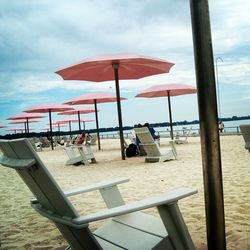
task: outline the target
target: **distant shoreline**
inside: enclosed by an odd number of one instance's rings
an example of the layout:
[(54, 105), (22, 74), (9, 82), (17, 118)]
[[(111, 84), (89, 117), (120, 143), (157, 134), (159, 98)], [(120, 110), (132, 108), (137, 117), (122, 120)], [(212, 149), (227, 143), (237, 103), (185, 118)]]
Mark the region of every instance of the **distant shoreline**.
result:
[[(184, 120), (184, 121), (173, 122), (173, 126), (180, 126), (195, 125), (199, 124), (199, 120), (188, 121)], [(250, 115), (248, 116), (240, 116), (242, 117), (233, 116), (229, 118), (223, 118), (219, 119), (225, 122), (235, 121), (244, 120), (250, 120)], [(21, 138), (25, 137), (25, 133), (18, 133), (16, 134), (7, 134), (3, 136), (0, 136), (0, 139), (12, 139)], [(54, 131), (53, 134), (54, 136), (58, 136), (71, 135), (79, 134), (79, 130), (75, 130), (70, 132), (68, 131), (60, 131), (62, 132)], [(101, 133), (115, 132), (119, 131), (119, 127), (109, 127), (107, 128), (100, 128), (99, 131)], [(156, 128), (163, 127), (169, 127), (171, 123), (167, 122), (164, 122), (160, 123), (150, 123), (151, 126)], [(41, 132), (39, 133), (31, 133), (30, 132), (29, 137), (45, 137), (47, 136), (47, 132)], [(124, 126), (123, 129), (125, 131), (130, 130), (134, 128), (134, 126)], [(96, 129), (90, 129), (86, 131), (90, 132), (88, 133), (96, 133)]]

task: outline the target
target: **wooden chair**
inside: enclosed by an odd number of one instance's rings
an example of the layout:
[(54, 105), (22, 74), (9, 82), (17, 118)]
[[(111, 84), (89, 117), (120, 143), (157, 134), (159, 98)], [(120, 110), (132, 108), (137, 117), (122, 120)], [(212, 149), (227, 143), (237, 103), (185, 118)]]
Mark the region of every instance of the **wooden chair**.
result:
[[(25, 183), (36, 197), (31, 202), (31, 206), (39, 213), (43, 216), (53, 221), (70, 246), (66, 249), (74, 249), (78, 250), (87, 249), (91, 250), (102, 249), (112, 250), (113, 249), (134, 249), (138, 250), (157, 249), (174, 249), (187, 250), (195, 248), (178, 206), (178, 200), (189, 196), (196, 193), (197, 189), (182, 188), (126, 205), (123, 200), (119, 191), (117, 185), (128, 180), (121, 177), (113, 181), (104, 181), (100, 183), (78, 188), (67, 192), (63, 192), (30, 144), (27, 139), (19, 139), (15, 140), (0, 140), (0, 148), (2, 152), (0, 159), (0, 165), (16, 170)], [(80, 216), (68, 198), (67, 197), (95, 190), (99, 190), (107, 206), (106, 210), (86, 215)], [(104, 223), (100, 228), (93, 232), (89, 228), (89, 223), (109, 218), (110, 220)], [(161, 219), (141, 212), (139, 211), (153, 207), (157, 207)]]
[(64, 148), (69, 158), (69, 160), (67, 160), (66, 165), (78, 165), (81, 163), (85, 164), (83, 165), (87, 165), (91, 162), (96, 164), (96, 160), (90, 145), (72, 145)]
[(249, 152), (250, 154), (250, 124), (245, 124), (243, 125), (244, 124), (240, 125), (240, 129), (245, 142), (245, 150), (246, 148)]
[(154, 141), (154, 140), (147, 127), (141, 127), (137, 128), (133, 128), (140, 141), (140, 145), (143, 146), (144, 149), (147, 155), (146, 154), (145, 161), (148, 162), (161, 162), (173, 159), (177, 159), (177, 152), (174, 145), (173, 141), (170, 141), (170, 148), (163, 150), (165, 149), (160, 149), (158, 142)]
[(178, 144), (184, 144), (188, 143), (188, 137), (189, 137), (191, 133), (192, 128), (191, 126), (189, 130), (184, 132), (184, 136), (179, 136), (181, 135), (177, 134), (174, 140), (175, 143)]

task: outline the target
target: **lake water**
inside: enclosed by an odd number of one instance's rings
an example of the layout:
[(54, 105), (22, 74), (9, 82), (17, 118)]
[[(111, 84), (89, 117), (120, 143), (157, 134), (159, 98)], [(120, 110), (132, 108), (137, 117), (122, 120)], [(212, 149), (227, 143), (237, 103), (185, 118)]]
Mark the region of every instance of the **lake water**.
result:
[[(239, 125), (244, 124), (250, 124), (250, 119), (246, 119), (248, 120), (227, 121), (223, 122), (225, 127), (224, 132), (229, 133), (237, 133), (241, 130), (239, 130)], [(193, 124), (191, 125), (187, 125), (173, 126), (174, 133), (177, 132), (181, 134), (190, 129), (191, 126), (192, 128), (192, 133), (197, 134), (199, 134), (199, 124)], [(156, 132), (160, 132), (162, 136), (163, 135), (166, 134), (168, 137), (170, 134), (170, 127), (155, 127)], [(113, 131), (115, 132), (111, 132), (99, 133), (102, 135), (110, 137), (114, 136), (117, 137), (117, 132)], [(124, 131), (125, 136), (128, 132), (129, 135), (131, 132), (131, 130), (124, 130)]]

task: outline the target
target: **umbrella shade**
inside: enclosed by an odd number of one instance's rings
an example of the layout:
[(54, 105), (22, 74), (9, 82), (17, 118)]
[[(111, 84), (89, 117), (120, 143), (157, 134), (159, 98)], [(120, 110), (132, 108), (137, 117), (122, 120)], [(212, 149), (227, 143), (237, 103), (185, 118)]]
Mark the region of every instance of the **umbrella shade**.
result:
[(10, 122), (8, 123), (13, 124), (18, 124), (23, 123), (24, 125), (24, 130), (27, 131), (28, 129), (28, 123), (29, 123), (39, 122), (41, 120), (33, 118), (31, 119), (32, 118), (28, 119), (28, 122), (27, 121), (26, 119), (23, 119), (13, 120)]
[[(13, 127), (15, 128), (9, 128), (5, 130), (8, 131), (14, 131), (16, 134), (17, 131), (21, 131), (22, 132), (26, 130), (23, 128), (17, 128)], [(32, 130), (31, 128), (30, 130)]]
[(133, 54), (115, 54), (111, 55), (101, 55), (81, 61), (81, 62), (55, 72), (56, 73), (62, 76), (64, 80), (83, 80), (99, 82), (104, 81), (114, 80), (114, 70), (113, 65), (118, 63), (119, 67), (119, 79), (139, 79), (148, 76), (158, 74), (167, 73), (174, 64), (170, 62), (156, 58), (149, 57)]
[(89, 122), (93, 121), (95, 120), (87, 119), (79, 119), (81, 120), (77, 119), (63, 119), (65, 120), (60, 120), (55, 123), (59, 124), (63, 124), (68, 123), (69, 125), (70, 133), (71, 131), (71, 122), (84, 122), (82, 123)]
[[(95, 112), (95, 111), (96, 110), (91, 107), (76, 107), (78, 108), (74, 108), (74, 110), (71, 110), (58, 113), (58, 115), (72, 115), (77, 114), (78, 116), (79, 132), (81, 132), (81, 121), (80, 121), (81, 119), (80, 114), (85, 114)], [(84, 125), (84, 129), (85, 131), (85, 127)], [(99, 112), (99, 110), (96, 111)]]
[[(12, 124), (16, 124), (25, 123), (27, 122), (26, 119), (20, 119), (18, 120), (14, 120), (8, 123)], [(41, 120), (35, 119), (29, 119), (29, 123), (35, 122), (39, 122)]]
[[(89, 93), (82, 95), (81, 95), (70, 100), (65, 102), (65, 104), (75, 105), (80, 104), (94, 104), (95, 110), (96, 126), (97, 132), (98, 146), (99, 150), (101, 149), (100, 140), (99, 129), (98, 116), (97, 112), (98, 112), (97, 108), (97, 104), (100, 103), (116, 102), (117, 100), (116, 95), (112, 93), (108, 92), (95, 92), (93, 93)], [(126, 98), (120, 97), (120, 100), (126, 100)]]
[(26, 120), (27, 129), (24, 130), (28, 132), (26, 133), (29, 133), (29, 121), (30, 119), (41, 118), (46, 117), (38, 113), (34, 113), (30, 114), (26, 113), (21, 113), (16, 115), (15, 115), (8, 118), (6, 119), (9, 120), (15, 120), (26, 119)]
[(30, 113), (49, 113), (49, 119), (50, 129), (51, 143), (51, 147), (53, 151), (53, 144), (52, 135), (53, 137), (52, 130), (52, 122), (51, 113), (54, 112), (58, 112), (65, 111), (73, 109), (73, 108), (67, 105), (55, 104), (43, 104), (45, 105), (41, 105), (35, 106), (29, 109), (25, 110), (25, 112)]
[(13, 120), (24, 119), (29, 118), (27, 119), (42, 118), (46, 116), (44, 116), (39, 113), (22, 113), (20, 114), (19, 114), (12, 116), (6, 119), (9, 120)]
[(159, 85), (153, 86), (137, 94), (136, 97), (142, 97), (151, 98), (167, 96), (168, 98), (169, 116), (170, 124), (170, 128), (171, 138), (173, 141), (173, 133), (172, 118), (171, 105), (170, 96), (175, 96), (189, 94), (196, 93), (197, 91), (198, 90), (194, 87), (189, 85), (179, 84), (162, 84), (164, 85)]
[(139, 79), (144, 77), (153, 75), (157, 74), (168, 73), (170, 69), (174, 64), (170, 62), (156, 58), (149, 57), (133, 54), (115, 54), (111, 55), (102, 55), (87, 59), (74, 65), (68, 67), (54, 72), (62, 76), (64, 80), (83, 80), (99, 82), (104, 81), (115, 80), (116, 89), (117, 105), (118, 117), (120, 136), (121, 151), (122, 159), (126, 160), (125, 159), (124, 145), (123, 130), (121, 110), (120, 97), (119, 80), (124, 79)]

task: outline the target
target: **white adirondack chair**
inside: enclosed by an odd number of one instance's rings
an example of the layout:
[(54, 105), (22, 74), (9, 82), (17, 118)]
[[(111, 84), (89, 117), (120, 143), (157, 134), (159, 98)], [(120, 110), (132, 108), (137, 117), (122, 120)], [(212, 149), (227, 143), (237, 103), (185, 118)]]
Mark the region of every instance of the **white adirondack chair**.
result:
[(250, 124), (242, 124), (241, 126), (240, 124), (240, 129), (245, 142), (245, 150), (246, 148), (249, 152), (250, 154)]
[(191, 133), (192, 128), (191, 126), (189, 130), (185, 132), (184, 136), (179, 136), (181, 135), (177, 134), (174, 140), (175, 143), (178, 144), (184, 144), (188, 143), (188, 137), (189, 137)]
[(178, 158), (176, 149), (175, 148), (173, 141), (170, 141), (170, 148), (164, 149), (160, 149), (158, 142), (154, 141), (154, 140), (147, 127), (141, 127), (137, 128), (133, 128), (140, 141), (140, 145), (143, 146), (144, 149), (147, 155), (146, 154), (145, 161), (148, 162), (162, 162), (173, 159), (177, 159)]
[[(31, 206), (39, 213), (43, 216), (53, 221), (70, 246), (66, 249), (74, 249), (79, 250), (86, 249), (93, 250), (102, 249), (107, 250), (120, 249), (131, 249), (142, 250), (155, 249), (168, 249), (189, 250), (195, 248), (178, 206), (178, 200), (189, 196), (196, 193), (197, 189), (182, 188), (126, 205), (116, 185), (127, 181), (127, 179), (119, 178), (113, 181), (105, 181), (65, 192), (58, 185), (28, 141), (27, 139), (8, 140), (0, 140), (0, 148), (3, 154), (0, 157), (0, 165), (15, 169), (32, 192), (36, 199), (31, 200)], [(79, 215), (73, 205), (67, 197), (94, 190), (99, 190), (107, 206), (106, 210), (86, 215)], [(100, 228), (93, 232), (89, 229), (89, 224), (96, 221), (102, 220), (110, 218), (110, 220), (104, 223)], [(161, 218), (145, 214), (139, 211), (156, 206)]]
[(92, 163), (96, 163), (96, 159), (95, 158), (92, 150), (90, 145), (72, 145), (64, 148), (69, 158), (70, 159), (66, 161), (66, 165), (78, 165), (82, 163), (85, 165), (87, 165), (91, 162)]

